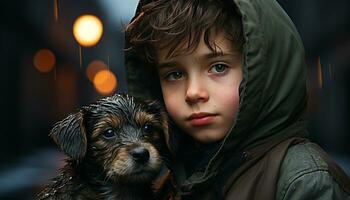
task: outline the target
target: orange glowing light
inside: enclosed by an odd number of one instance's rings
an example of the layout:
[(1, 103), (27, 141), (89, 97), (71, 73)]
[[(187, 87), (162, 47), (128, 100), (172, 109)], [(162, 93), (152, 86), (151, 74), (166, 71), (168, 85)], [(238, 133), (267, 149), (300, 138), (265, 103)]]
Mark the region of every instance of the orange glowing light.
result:
[(59, 13), (58, 8), (58, 0), (54, 0), (54, 18), (56, 22), (58, 21), (58, 17)]
[(74, 23), (73, 28), (73, 34), (75, 38), (80, 45), (88, 47), (96, 45), (100, 39), (102, 35), (103, 31), (103, 27), (102, 23), (100, 19), (93, 15), (83, 15), (78, 18)]
[(116, 90), (117, 86), (117, 81), (116, 77), (111, 71), (107, 70), (100, 70), (95, 76), (93, 80), (93, 83), (95, 88), (99, 93), (103, 95), (107, 95), (110, 94)]
[(41, 72), (48, 72), (52, 70), (54, 68), (56, 60), (54, 53), (48, 49), (41, 49), (35, 53), (33, 63), (37, 70)]
[(93, 81), (93, 80), (95, 76), (99, 71), (103, 70), (107, 70), (108, 68), (107, 66), (103, 61), (99, 60), (95, 60), (91, 62), (88, 66), (86, 70), (86, 74), (88, 78), (92, 83)]
[(323, 87), (323, 75), (321, 61), (319, 56), (317, 59), (317, 64), (316, 62), (317, 67), (317, 71), (318, 83), (319, 88), (322, 89)]

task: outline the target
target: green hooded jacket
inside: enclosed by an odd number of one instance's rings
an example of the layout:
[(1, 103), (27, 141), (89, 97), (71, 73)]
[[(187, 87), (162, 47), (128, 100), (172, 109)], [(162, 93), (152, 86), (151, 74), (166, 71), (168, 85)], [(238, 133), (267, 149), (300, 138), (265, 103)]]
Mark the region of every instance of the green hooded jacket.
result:
[[(305, 114), (307, 105), (306, 68), (304, 48), (300, 37), (294, 25), (288, 16), (275, 0), (225, 0), (235, 4), (237, 12), (241, 15), (245, 42), (243, 49), (243, 78), (239, 89), (240, 101), (238, 114), (235, 122), (223, 141), (203, 151), (197, 152), (191, 149), (191, 139), (185, 135), (175, 126), (171, 128), (170, 143), (174, 145), (175, 154), (171, 168), (174, 172), (179, 193), (182, 199), (298, 199), (350, 199), (350, 181), (346, 175), (329, 157), (320, 147), (306, 139), (307, 135)], [(126, 65), (128, 85), (128, 92), (132, 95), (147, 99), (157, 99), (162, 102), (162, 98), (159, 81), (156, 73), (148, 68), (148, 64), (139, 59), (132, 51), (127, 51), (126, 56)], [(141, 12), (141, 7), (149, 1), (145, 0), (139, 3), (136, 16)], [(126, 47), (129, 47), (128, 37), (126, 34)]]

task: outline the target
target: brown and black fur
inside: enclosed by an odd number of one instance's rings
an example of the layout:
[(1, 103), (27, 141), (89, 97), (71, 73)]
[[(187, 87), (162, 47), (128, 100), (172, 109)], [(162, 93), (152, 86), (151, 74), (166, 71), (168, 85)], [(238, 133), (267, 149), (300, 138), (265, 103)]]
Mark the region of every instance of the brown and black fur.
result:
[(155, 195), (152, 189), (152, 181), (158, 175), (163, 163), (162, 155), (159, 154), (167, 151), (166, 143), (168, 135), (167, 117), (161, 106), (155, 102), (146, 103), (127, 95), (121, 95), (117, 94), (100, 100), (96, 103), (83, 107), (77, 112), (69, 116), (56, 124), (49, 135), (55, 142), (68, 156), (67, 164), (61, 170), (60, 175), (53, 180), (37, 197), (37, 199), (66, 199), (64, 200), (72, 199), (76, 200), (83, 199), (123, 199), (127, 200), (148, 199), (156, 199)]

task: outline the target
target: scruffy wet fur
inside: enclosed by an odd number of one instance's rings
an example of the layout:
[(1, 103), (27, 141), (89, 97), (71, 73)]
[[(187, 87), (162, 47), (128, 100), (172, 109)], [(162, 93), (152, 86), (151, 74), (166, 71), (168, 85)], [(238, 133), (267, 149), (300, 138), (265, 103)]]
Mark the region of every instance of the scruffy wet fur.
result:
[(55, 142), (68, 156), (67, 163), (61, 170), (60, 175), (53, 180), (37, 197), (37, 199), (62, 199), (66, 200), (71, 199), (77, 200), (82, 199), (120, 199), (127, 200), (150, 199), (156, 199), (152, 186), (153, 179), (158, 175), (162, 165), (162, 157), (159, 152), (166, 152), (167, 148), (166, 144), (168, 131), (167, 120), (166, 115), (161, 106), (156, 102), (145, 103), (131, 96), (118, 94), (100, 100), (96, 103), (83, 107), (77, 112), (69, 116), (56, 124), (49, 135)]

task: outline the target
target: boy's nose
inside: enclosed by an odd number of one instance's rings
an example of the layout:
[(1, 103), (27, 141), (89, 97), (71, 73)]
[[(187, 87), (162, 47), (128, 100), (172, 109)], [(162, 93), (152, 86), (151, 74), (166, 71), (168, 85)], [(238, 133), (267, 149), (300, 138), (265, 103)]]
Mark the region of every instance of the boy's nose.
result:
[(185, 98), (186, 102), (191, 104), (199, 102), (204, 102), (208, 101), (209, 96), (208, 92), (205, 87), (206, 87), (205, 84), (202, 83), (197, 80), (193, 80), (189, 82), (188, 85)]

